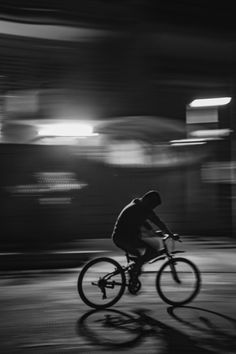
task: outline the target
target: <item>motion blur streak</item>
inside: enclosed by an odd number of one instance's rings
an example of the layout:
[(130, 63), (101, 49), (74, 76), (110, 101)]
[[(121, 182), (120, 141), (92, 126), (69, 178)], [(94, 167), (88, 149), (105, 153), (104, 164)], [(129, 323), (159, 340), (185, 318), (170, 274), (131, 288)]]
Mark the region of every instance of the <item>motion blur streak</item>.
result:
[(80, 123), (76, 122), (72, 123), (67, 122), (69, 123), (62, 123), (47, 125), (43, 125), (37, 133), (41, 136), (55, 136), (59, 137), (64, 136), (71, 136), (71, 137), (75, 136), (79, 136), (84, 137), (88, 136), (99, 135), (93, 133), (93, 129), (92, 125)]
[[(117, 1), (101, 0), (72, 1), (58, 0), (0, 0), (0, 7), (0, 244), (0, 354), (96, 354), (101, 353), (128, 354), (236, 354), (236, 310), (235, 301), (236, 287), (236, 118), (236, 27), (234, 2), (214, 2), (186, 0), (176, 1), (136, 0)], [(162, 202), (155, 211), (174, 233), (180, 234), (182, 243), (169, 242), (172, 249), (176, 244), (176, 251), (187, 251), (186, 256), (199, 268), (202, 278), (202, 290), (189, 306), (175, 307), (166, 306), (156, 292), (155, 279), (161, 263), (144, 264), (140, 280), (142, 287), (136, 296), (126, 291), (116, 306), (102, 311), (91, 311), (78, 296), (77, 281), (83, 265), (94, 257), (111, 257), (126, 266), (126, 255), (110, 240), (114, 224), (123, 207), (132, 200), (140, 197), (150, 190), (160, 191)], [(169, 283), (173, 297), (177, 297), (180, 291)], [(100, 277), (99, 284), (103, 290), (104, 281)], [(111, 291), (116, 284), (109, 282)], [(183, 280), (175, 274), (175, 280)]]
[(74, 42), (93, 40), (102, 36), (109, 35), (106, 31), (99, 30), (86, 28), (79, 28), (67, 26), (52, 25), (38, 24), (32, 24), (16, 23), (0, 20), (0, 33), (3, 34), (19, 36), (25, 37), (29, 37), (41, 39), (64, 41), (76, 41)]

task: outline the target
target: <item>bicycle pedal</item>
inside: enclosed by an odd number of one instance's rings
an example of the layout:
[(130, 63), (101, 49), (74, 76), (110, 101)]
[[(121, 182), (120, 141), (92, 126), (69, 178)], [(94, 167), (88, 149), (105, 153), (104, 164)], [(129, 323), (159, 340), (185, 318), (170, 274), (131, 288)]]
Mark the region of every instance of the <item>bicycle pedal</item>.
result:
[(137, 279), (133, 281), (130, 281), (128, 285), (128, 289), (130, 294), (135, 295), (140, 291), (142, 285), (139, 279)]

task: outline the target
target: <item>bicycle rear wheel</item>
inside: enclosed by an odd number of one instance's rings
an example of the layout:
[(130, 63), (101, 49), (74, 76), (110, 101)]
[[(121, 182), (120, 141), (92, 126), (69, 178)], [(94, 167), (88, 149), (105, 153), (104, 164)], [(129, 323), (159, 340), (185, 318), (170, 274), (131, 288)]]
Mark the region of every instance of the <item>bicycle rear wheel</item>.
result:
[(194, 299), (198, 293), (200, 289), (201, 282), (200, 273), (197, 267), (190, 260), (183, 258), (173, 258), (163, 264), (158, 273), (156, 279), (156, 288), (158, 293), (162, 300), (171, 305), (178, 306), (188, 303)]
[(77, 286), (78, 292), (80, 296), (84, 303), (93, 308), (100, 309), (108, 307), (113, 305), (120, 299), (123, 294), (125, 290), (126, 282), (126, 278), (124, 272), (122, 268), (118, 262), (111, 258), (104, 257), (94, 259), (86, 264), (81, 271), (78, 280)]

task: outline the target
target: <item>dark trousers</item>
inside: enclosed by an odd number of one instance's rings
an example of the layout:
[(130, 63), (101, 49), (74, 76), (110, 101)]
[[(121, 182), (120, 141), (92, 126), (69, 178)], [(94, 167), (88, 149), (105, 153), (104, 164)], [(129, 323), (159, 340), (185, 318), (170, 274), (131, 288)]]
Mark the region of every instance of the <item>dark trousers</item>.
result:
[[(113, 241), (117, 247), (128, 253), (137, 257), (136, 263), (141, 265), (158, 256), (160, 252), (145, 243), (145, 241), (144, 241), (137, 237), (137, 238), (131, 241), (129, 239), (128, 242), (121, 239), (113, 238)], [(144, 254), (142, 254), (141, 250), (144, 250)]]

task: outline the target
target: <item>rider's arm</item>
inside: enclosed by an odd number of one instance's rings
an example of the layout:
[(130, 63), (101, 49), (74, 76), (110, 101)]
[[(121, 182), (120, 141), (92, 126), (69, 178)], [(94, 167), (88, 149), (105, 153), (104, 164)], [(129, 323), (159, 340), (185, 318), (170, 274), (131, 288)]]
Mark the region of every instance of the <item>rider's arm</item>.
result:
[(160, 228), (161, 231), (168, 234), (169, 234), (172, 238), (173, 234), (164, 222), (152, 211), (148, 217), (149, 220), (153, 223)]
[(153, 230), (152, 226), (146, 221), (143, 223), (143, 227), (146, 228), (146, 229), (151, 231), (152, 230)]

